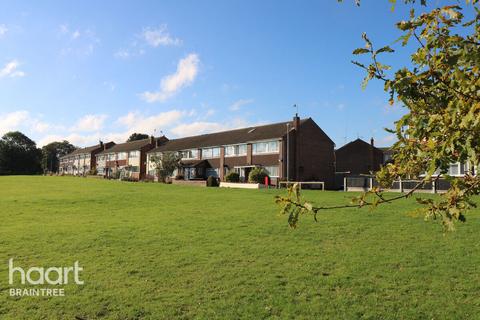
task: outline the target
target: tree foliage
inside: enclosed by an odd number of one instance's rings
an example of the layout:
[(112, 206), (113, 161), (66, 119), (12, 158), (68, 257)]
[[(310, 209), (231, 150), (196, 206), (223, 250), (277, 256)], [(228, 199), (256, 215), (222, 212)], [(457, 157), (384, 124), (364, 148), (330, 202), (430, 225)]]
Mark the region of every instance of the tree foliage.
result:
[(127, 142), (138, 141), (136, 140), (141, 140), (149, 138), (149, 136), (148, 134), (138, 133), (134, 133), (130, 135), (127, 141)]
[(41, 151), (36, 147), (36, 143), (20, 132), (16, 131), (17, 132), (7, 132), (0, 140), (0, 175), (37, 174), (41, 172), (41, 167), (40, 163), (41, 155)]
[(77, 148), (65, 140), (60, 142), (53, 142), (46, 145), (42, 147), (41, 152), (42, 150), (42, 158), (41, 162), (42, 168), (44, 172), (58, 172), (59, 168), (59, 158), (74, 151)]
[(158, 178), (160, 182), (166, 182), (166, 179), (172, 175), (174, 171), (180, 167), (180, 161), (183, 157), (181, 155), (175, 152), (163, 152), (160, 156), (155, 155), (151, 156), (150, 160), (153, 161), (156, 173)]
[(268, 177), (268, 173), (267, 172), (264, 168), (258, 167), (256, 167), (251, 170), (248, 176), (248, 181), (251, 183), (256, 183), (263, 184), (265, 181), (265, 177)]
[[(390, 66), (380, 62), (381, 55), (395, 52), (390, 46), (384, 46), (377, 49), (365, 33), (362, 36), (366, 46), (354, 50), (353, 55), (364, 55), (369, 57), (369, 63), (353, 61), (353, 63), (366, 71), (363, 88), (373, 79), (383, 81), (385, 90), (389, 95), (389, 101), (392, 106), (397, 100), (408, 112), (395, 123), (395, 127), (387, 130), (395, 134), (398, 140), (393, 146), (393, 162), (383, 167), (376, 175), (380, 186), (355, 199), (353, 204), (343, 207), (369, 205), (373, 206), (390, 201), (382, 192), (382, 188), (389, 188), (393, 181), (400, 178), (420, 179), (419, 185), (412, 191), (400, 197), (409, 197), (423, 184), (444, 177), (451, 180), (451, 188), (437, 200), (429, 199), (417, 199), (423, 204), (426, 219), (440, 219), (446, 230), (453, 230), (455, 221), (465, 221), (465, 212), (476, 205), (470, 196), (480, 194), (480, 176), (475, 173), (474, 168), (479, 169), (480, 155), (480, 10), (477, 5), (478, 0), (467, 1), (466, 5), (473, 9), (474, 15), (470, 20), (465, 20), (463, 8), (457, 4), (434, 9), (430, 12), (417, 15), (411, 10), (409, 19), (400, 22), (395, 26), (404, 33), (395, 43), (402, 46), (413, 43), (416, 47), (411, 56), (411, 67), (404, 67), (393, 72)], [(286, 211), (293, 215), (290, 225), (295, 226), (297, 221), (296, 216), (306, 210), (315, 214), (320, 210), (329, 208), (319, 208), (307, 206), (301, 198), (289, 196), (276, 199)], [(469, 164), (464, 179), (454, 179), (447, 174), (450, 163)], [(405, 3), (414, 3), (414, 0), (406, 0)]]

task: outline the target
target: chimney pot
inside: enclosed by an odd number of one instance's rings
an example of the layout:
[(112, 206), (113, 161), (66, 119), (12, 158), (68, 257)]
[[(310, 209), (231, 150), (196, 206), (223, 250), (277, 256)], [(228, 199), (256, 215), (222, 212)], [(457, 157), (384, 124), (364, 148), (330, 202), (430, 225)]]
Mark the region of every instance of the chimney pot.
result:
[(374, 146), (374, 138), (372, 137), (370, 141), (371, 146)]

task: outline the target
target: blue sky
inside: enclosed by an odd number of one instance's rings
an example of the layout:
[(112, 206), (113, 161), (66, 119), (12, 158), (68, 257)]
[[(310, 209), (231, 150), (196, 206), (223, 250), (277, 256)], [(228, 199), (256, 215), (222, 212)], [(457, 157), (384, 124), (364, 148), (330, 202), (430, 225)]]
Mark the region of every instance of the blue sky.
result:
[[(403, 112), (400, 107), (387, 107), (387, 98), (380, 83), (372, 82), (365, 91), (361, 89), (362, 71), (350, 63), (353, 49), (362, 45), (361, 32), (367, 32), (372, 40), (379, 45), (391, 44), (399, 35), (393, 24), (408, 17), (409, 6), (398, 6), (393, 13), (387, 0), (363, 0), (362, 7), (356, 7), (351, 0), (340, 4), (333, 0), (309, 1), (62, 1), (0, 2), (0, 134), (13, 130), (20, 130), (36, 141), (40, 146), (55, 140), (66, 139), (78, 146), (95, 144), (99, 139), (121, 142), (132, 132), (163, 133), (172, 138), (256, 124), (290, 120), (296, 110), (291, 105), (298, 104), (300, 117), (312, 117), (339, 146), (358, 137), (369, 139), (372, 135), (380, 146), (392, 144), (392, 137), (382, 129), (390, 126)], [(388, 61), (397, 67), (408, 64), (409, 58), (406, 48), (401, 49)], [(443, 5), (446, 1), (433, 1), (434, 5)]]

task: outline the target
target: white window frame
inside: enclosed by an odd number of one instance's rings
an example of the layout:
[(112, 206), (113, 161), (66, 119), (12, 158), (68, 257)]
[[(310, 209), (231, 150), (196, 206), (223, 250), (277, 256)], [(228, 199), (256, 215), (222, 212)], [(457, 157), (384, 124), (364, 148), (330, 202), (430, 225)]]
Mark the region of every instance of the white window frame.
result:
[[(206, 148), (202, 148), (202, 153), (201, 155), (202, 159), (211, 159), (220, 158), (220, 147), (210, 147)], [(205, 156), (205, 152), (206, 150), (210, 150), (211, 152), (211, 156)], [(218, 150), (218, 155), (213, 155), (213, 150), (216, 149)]]
[[(279, 153), (280, 147), (280, 142), (277, 140), (269, 140), (265, 141), (259, 141), (252, 143), (252, 155), (271, 154), (275, 154)], [(259, 152), (255, 150), (257, 144), (265, 144), (266, 146), (266, 151)], [(271, 149), (270, 151), (270, 143), (276, 143), (276, 150), (272, 151)]]
[[(224, 145), (225, 151), (225, 157), (237, 157), (246, 156), (247, 154), (247, 144), (244, 143), (240, 144)], [(233, 154), (228, 154), (227, 151), (228, 148), (233, 148)], [(240, 153), (240, 147), (243, 146), (245, 147), (245, 151), (244, 153)]]
[[(278, 165), (272, 165), (270, 166), (264, 166), (264, 168), (267, 172), (269, 176), (269, 177), (274, 178), (279, 178), (279, 176), (280, 170)], [(276, 168), (277, 172), (277, 174), (275, 175), (271, 175), (269, 170), (267, 169), (269, 168)]]

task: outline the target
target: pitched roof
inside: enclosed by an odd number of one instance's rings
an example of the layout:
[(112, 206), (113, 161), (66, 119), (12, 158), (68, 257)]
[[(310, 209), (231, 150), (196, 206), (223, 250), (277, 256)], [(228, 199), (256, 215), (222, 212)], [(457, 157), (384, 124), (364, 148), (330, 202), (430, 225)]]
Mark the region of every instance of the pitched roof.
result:
[[(188, 137), (177, 139), (171, 139), (158, 147), (148, 152), (176, 151), (197, 148), (212, 147), (233, 144), (245, 143), (255, 141), (280, 138), (285, 135), (287, 130), (286, 123), (292, 123), (292, 121), (278, 123), (251, 127), (201, 135)], [(309, 119), (303, 119), (299, 121), (302, 124)]]
[(61, 158), (68, 157), (80, 154), (89, 154), (97, 149), (102, 148), (104, 147), (99, 144), (97, 145), (83, 148), (79, 148), (70, 153), (65, 155), (59, 158)]
[[(369, 146), (370, 148), (371, 144), (359, 138), (357, 138), (357, 139), (350, 142), (346, 144), (340, 148), (336, 150), (336, 152), (342, 150), (347, 149), (347, 148), (357, 144)], [(373, 148), (379, 151), (383, 151), (382, 150), (374, 146)]]
[[(139, 140), (118, 144), (117, 144), (108, 149), (101, 152), (99, 154), (113, 153), (124, 152), (139, 150), (150, 143), (150, 138), (146, 138), (146, 139)], [(154, 139), (158, 139), (160, 138), (156, 138)]]

